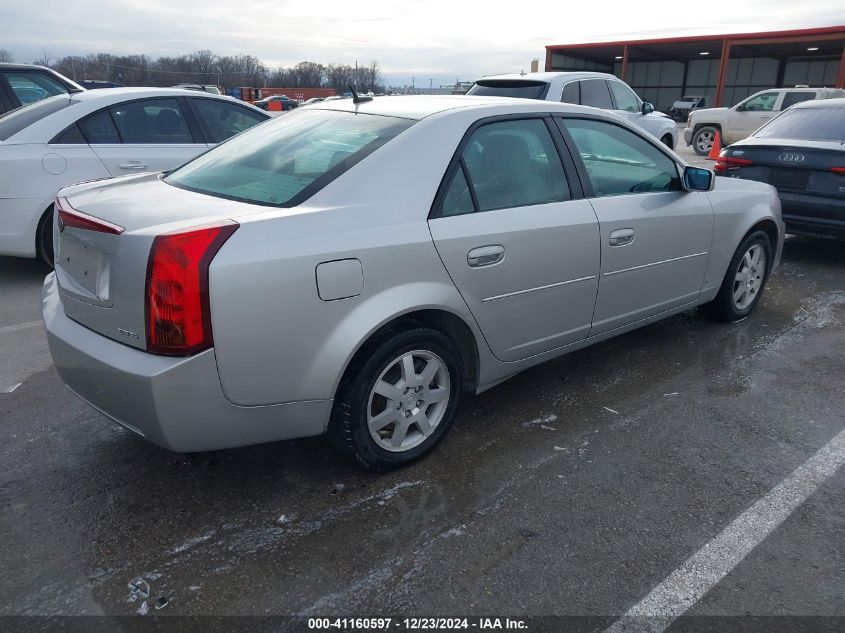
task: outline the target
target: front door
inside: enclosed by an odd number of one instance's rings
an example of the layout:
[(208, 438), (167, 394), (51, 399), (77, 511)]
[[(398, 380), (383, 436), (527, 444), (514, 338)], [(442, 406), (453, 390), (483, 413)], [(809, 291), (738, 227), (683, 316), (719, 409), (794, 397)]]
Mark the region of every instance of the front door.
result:
[(678, 164), (656, 144), (620, 125), (598, 119), (557, 119), (568, 132), (582, 160), (592, 191), (589, 198), (599, 220), (601, 249), (601, 275), (591, 335), (597, 335), (692, 302), (698, 297), (708, 261), (715, 217), (706, 192), (683, 192)]
[(495, 356), (504, 361), (516, 361), (587, 338), (597, 290), (600, 261), (598, 222), (589, 201), (579, 197), (573, 164), (569, 158), (565, 169), (552, 137), (551, 123), (542, 118), (497, 120), (477, 128), (465, 145), (459, 160), (451, 166), (449, 181), (440, 196), (429, 224), (436, 248), (453, 281), (467, 303)]
[(774, 116), (777, 103), (780, 93), (773, 91), (759, 94), (750, 98), (738, 105), (735, 109), (731, 110), (726, 128), (723, 132), (723, 144), (730, 144), (746, 138)]

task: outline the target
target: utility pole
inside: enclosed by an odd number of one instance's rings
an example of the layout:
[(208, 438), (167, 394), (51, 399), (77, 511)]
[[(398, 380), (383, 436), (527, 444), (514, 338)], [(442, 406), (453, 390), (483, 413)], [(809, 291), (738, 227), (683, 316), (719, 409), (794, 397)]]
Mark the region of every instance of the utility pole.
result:
[(432, 92), (433, 80), (434, 79), (430, 78), (430, 84), (429, 93), (431, 96)]

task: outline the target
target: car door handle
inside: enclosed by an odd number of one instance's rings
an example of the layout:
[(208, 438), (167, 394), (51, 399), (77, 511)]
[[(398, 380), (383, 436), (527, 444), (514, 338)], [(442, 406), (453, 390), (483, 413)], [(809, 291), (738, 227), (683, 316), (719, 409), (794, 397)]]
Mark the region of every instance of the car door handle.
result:
[(615, 230), (609, 234), (609, 244), (612, 246), (624, 246), (630, 244), (634, 241), (635, 233), (634, 229), (628, 228)]
[(119, 165), (119, 169), (130, 170), (141, 170), (149, 168), (147, 165), (142, 163), (139, 161), (128, 161), (130, 162), (123, 163)]
[(489, 245), (475, 248), (469, 251), (467, 255), (467, 262), (470, 267), (483, 267), (493, 265), (501, 262), (504, 258), (505, 248), (501, 245)]

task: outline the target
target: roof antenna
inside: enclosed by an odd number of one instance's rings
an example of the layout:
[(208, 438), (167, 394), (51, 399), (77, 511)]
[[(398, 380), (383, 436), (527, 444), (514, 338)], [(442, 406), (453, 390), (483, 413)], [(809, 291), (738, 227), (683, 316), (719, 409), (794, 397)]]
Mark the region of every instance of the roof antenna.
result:
[(371, 101), (374, 99), (370, 96), (359, 96), (356, 90), (351, 83), (349, 86), (351, 92), (353, 96), (353, 103), (356, 104)]

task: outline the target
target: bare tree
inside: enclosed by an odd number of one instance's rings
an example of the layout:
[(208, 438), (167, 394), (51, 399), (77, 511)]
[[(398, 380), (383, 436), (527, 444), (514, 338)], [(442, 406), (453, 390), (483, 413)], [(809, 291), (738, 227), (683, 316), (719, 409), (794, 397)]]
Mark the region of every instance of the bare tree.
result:
[(44, 52), (41, 57), (31, 62), (36, 65), (44, 66), (48, 67), (52, 65), (54, 58), (53, 54), (48, 52)]
[(14, 62), (14, 58), (11, 52), (5, 49), (0, 49), (0, 62), (5, 63), (9, 63)]

